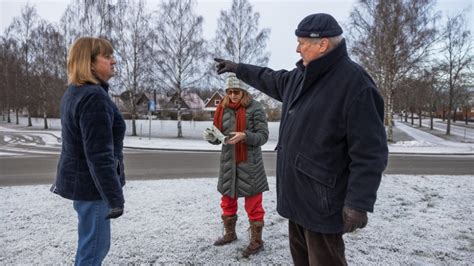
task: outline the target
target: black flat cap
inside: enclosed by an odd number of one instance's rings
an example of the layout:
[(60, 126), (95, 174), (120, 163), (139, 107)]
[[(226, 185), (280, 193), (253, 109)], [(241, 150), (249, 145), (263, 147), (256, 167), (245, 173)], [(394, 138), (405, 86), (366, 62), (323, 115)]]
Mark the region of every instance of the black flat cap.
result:
[(331, 15), (322, 13), (313, 14), (306, 17), (299, 23), (297, 29), (295, 30), (295, 34), (297, 37), (316, 38), (330, 37), (337, 36), (342, 34), (342, 29), (337, 22)]

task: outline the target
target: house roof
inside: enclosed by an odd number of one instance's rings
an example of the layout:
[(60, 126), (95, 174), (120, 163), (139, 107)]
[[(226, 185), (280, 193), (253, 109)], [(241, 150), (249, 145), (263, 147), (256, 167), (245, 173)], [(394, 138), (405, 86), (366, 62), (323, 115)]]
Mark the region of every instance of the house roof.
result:
[(190, 109), (200, 109), (204, 108), (205, 105), (204, 102), (197, 93), (187, 93), (185, 92), (181, 94), (183, 101), (187, 104)]
[(207, 99), (206, 98), (205, 105), (205, 106), (209, 106), (208, 105), (212, 99), (219, 98), (219, 100), (223, 99), (224, 97), (220, 92), (218, 89), (217, 91), (215, 91), (211, 97)]
[[(181, 98), (184, 103), (181, 108), (194, 109), (201, 109), (205, 107), (204, 102), (197, 93), (191, 92), (182, 92), (181, 94)], [(175, 102), (177, 98), (177, 94), (175, 92), (172, 96), (167, 99), (163, 99), (163, 104), (159, 106), (162, 109), (172, 109), (176, 108), (175, 103), (173, 102)]]

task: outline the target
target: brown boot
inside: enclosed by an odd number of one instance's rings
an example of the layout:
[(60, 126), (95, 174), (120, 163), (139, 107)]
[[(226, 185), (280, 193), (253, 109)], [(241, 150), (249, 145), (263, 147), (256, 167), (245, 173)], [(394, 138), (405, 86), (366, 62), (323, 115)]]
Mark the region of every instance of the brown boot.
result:
[(251, 232), (250, 242), (243, 252), (242, 255), (246, 258), (263, 250), (263, 246), (264, 242), (262, 239), (262, 230), (264, 225), (264, 221), (250, 221), (250, 234)]
[(214, 243), (215, 246), (220, 246), (228, 244), (236, 240), (237, 238), (235, 229), (236, 227), (237, 215), (231, 216), (226, 216), (222, 215), (222, 219), (224, 224), (225, 233), (223, 237), (218, 238)]

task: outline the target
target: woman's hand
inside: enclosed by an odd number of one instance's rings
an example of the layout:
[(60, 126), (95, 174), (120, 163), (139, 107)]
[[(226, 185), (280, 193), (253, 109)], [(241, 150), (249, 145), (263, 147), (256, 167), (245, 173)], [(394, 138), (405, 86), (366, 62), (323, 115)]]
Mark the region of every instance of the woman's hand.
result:
[(246, 134), (243, 132), (230, 132), (230, 134), (232, 137), (228, 140), (226, 144), (230, 144), (232, 145), (237, 143), (246, 139)]

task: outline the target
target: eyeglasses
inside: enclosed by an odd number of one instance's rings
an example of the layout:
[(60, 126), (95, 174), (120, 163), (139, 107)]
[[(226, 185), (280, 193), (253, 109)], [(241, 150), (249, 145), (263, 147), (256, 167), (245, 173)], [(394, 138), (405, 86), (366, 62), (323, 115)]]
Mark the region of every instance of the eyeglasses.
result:
[(226, 90), (226, 93), (229, 95), (233, 94), (235, 95), (239, 95), (241, 94), (241, 90), (235, 90), (230, 89)]

